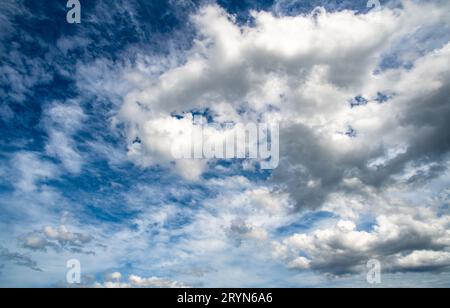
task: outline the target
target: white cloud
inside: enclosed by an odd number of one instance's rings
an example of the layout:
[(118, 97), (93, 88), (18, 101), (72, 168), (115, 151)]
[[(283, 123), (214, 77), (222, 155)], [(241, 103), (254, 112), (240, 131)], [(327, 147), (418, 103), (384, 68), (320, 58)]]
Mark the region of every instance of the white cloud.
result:
[(167, 279), (155, 277), (144, 278), (136, 275), (130, 275), (127, 282), (120, 282), (122, 274), (116, 271), (111, 278), (113, 278), (102, 283), (98, 282), (94, 283), (94, 287), (101, 288), (186, 288), (189, 287), (181, 283), (176, 281), (172, 281)]
[(283, 241), (285, 252), (277, 257), (283, 257), (291, 268), (303, 269), (310, 269), (332, 275), (341, 275), (362, 272), (366, 263), (371, 259), (379, 259), (386, 271), (411, 271), (430, 268), (442, 269), (448, 265), (448, 251), (450, 247), (450, 234), (447, 229), (450, 221), (447, 217), (441, 218), (434, 216), (428, 217), (419, 215), (420, 208), (415, 214), (396, 214), (378, 216), (373, 229), (368, 231), (358, 230), (354, 222), (341, 220), (331, 227), (327, 228), (320, 228), (307, 233), (301, 233), (290, 236)]
[(52, 179), (56, 177), (59, 173), (58, 168), (53, 164), (49, 162), (42, 159), (37, 153), (29, 152), (21, 152), (16, 154), (13, 160), (12, 164), (17, 171), (19, 178), (15, 182), (15, 187), (20, 190), (26, 192), (31, 192), (37, 190), (39, 186), (43, 181)]
[(175, 281), (171, 281), (166, 279), (156, 278), (158, 277), (143, 278), (135, 275), (131, 275), (129, 278), (129, 282), (134, 285), (138, 287), (142, 287), (165, 288), (174, 288), (187, 287), (180, 283)]
[(52, 226), (44, 226), (41, 231), (36, 231), (20, 236), (19, 240), (22, 247), (30, 250), (47, 252), (48, 247), (57, 251), (66, 250), (74, 253), (87, 254), (96, 254), (92, 251), (85, 250), (86, 246), (93, 241), (92, 236), (86, 234), (69, 231), (66, 226), (62, 225), (54, 229)]
[(441, 270), (450, 267), (450, 252), (436, 251), (426, 251), (415, 251), (408, 255), (400, 257), (395, 261), (393, 270), (400, 271), (426, 271)]
[(49, 108), (46, 114), (45, 124), (47, 128), (49, 139), (48, 143), (46, 146), (46, 153), (51, 156), (58, 158), (64, 167), (68, 172), (77, 174), (81, 171), (83, 163), (83, 159), (80, 153), (77, 151), (75, 143), (72, 138), (83, 126), (83, 122), (86, 118), (86, 116), (81, 108), (77, 104), (68, 102), (66, 104), (56, 103)]
[(107, 280), (112, 281), (120, 281), (122, 278), (122, 274), (119, 272), (113, 272), (115, 273), (111, 273), (107, 278)]

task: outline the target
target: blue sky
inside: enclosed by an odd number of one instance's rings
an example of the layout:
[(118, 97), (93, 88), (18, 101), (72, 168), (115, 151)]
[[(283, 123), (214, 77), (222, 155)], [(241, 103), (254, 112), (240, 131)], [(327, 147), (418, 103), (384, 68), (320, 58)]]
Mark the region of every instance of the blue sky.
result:
[[(0, 3), (0, 161), (0, 286), (39, 287), (66, 286), (67, 260), (78, 259), (82, 267), (82, 285), (102, 287), (352, 287), (371, 287), (366, 280), (366, 263), (373, 258), (381, 261), (384, 286), (448, 286), (450, 262), (449, 173), (450, 58), (449, 27), (450, 7), (446, 1), (381, 1), (381, 10), (369, 9), (366, 1), (288, 0), (260, 1), (167, 0), (163, 1), (81, 1), (81, 24), (68, 24), (66, 1), (7, 0)], [(280, 164), (275, 170), (261, 170), (253, 160), (173, 160), (168, 151), (193, 114), (202, 114), (215, 124), (277, 121), (280, 126)]]

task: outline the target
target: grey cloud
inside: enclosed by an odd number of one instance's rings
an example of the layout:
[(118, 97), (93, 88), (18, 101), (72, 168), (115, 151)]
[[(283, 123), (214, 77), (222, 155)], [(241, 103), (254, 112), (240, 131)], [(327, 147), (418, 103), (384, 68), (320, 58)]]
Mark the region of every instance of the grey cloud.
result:
[(27, 256), (16, 252), (11, 252), (7, 249), (1, 246), (0, 247), (0, 261), (3, 261), (12, 262), (19, 266), (21, 266), (29, 268), (34, 271), (42, 272), (42, 270), (38, 267), (36, 262)]
[(430, 164), (434, 164), (430, 170), (422, 171), (417, 174), (410, 177), (407, 181), (411, 183), (425, 182), (439, 176), (447, 170), (446, 164), (450, 150), (450, 123), (448, 120), (450, 117), (450, 76), (447, 71), (447, 75), (442, 80), (443, 86), (436, 90), (430, 97), (417, 97), (409, 101), (398, 117), (398, 125), (406, 128), (411, 131), (412, 139), (410, 137), (407, 151), (391, 160), (385, 165), (374, 171), (367, 170), (361, 174), (361, 179), (366, 183), (370, 185), (381, 186), (384, 184), (389, 184), (392, 175), (400, 174), (405, 171), (407, 165), (420, 166)]
[[(393, 273), (401, 272), (432, 271), (444, 271), (450, 266), (450, 239), (447, 231), (448, 219), (435, 217), (420, 216), (419, 210), (411, 215), (400, 215), (380, 216), (373, 230), (369, 231), (359, 231), (352, 222), (341, 221), (331, 228), (316, 230), (309, 234), (297, 234), (290, 237), (283, 242), (294, 255), (287, 258), (291, 268), (308, 269), (334, 276), (341, 276), (363, 272), (367, 262), (372, 259), (377, 259), (383, 264), (383, 271)], [(302, 262), (296, 262), (299, 252), (306, 257)]]
[(280, 156), (281, 160), (278, 168), (274, 170), (271, 180), (274, 184), (280, 185), (281, 188), (285, 187), (296, 202), (297, 209), (314, 209), (322, 205), (328, 195), (336, 191), (346, 189), (341, 186), (343, 182), (344, 178), (363, 174), (368, 171), (366, 165), (370, 158), (377, 157), (383, 153), (382, 146), (367, 150), (367, 152), (356, 151), (343, 156), (335, 153), (328, 147), (327, 140), (313, 131), (314, 130), (300, 124), (280, 128), (281, 129), (282, 143)]
[(22, 247), (30, 250), (46, 252), (49, 248), (58, 252), (64, 250), (80, 254), (95, 255), (95, 252), (90, 250), (85, 250), (84, 247), (92, 242), (93, 238), (89, 235), (78, 233), (70, 232), (64, 225), (57, 228), (46, 226), (40, 231), (36, 231), (23, 235), (18, 239)]
[(385, 272), (392, 273), (406, 273), (410, 272), (423, 273), (427, 272), (432, 273), (437, 273), (448, 272), (450, 269), (450, 252), (432, 251), (428, 251), (418, 251), (403, 255), (398, 257), (389, 264), (385, 270)]
[[(301, 124), (287, 125), (281, 130), (282, 139), (280, 167), (274, 171), (272, 182), (285, 185), (295, 200), (299, 209), (316, 208), (321, 205), (330, 193), (339, 190), (343, 190), (342, 184), (344, 179), (356, 177), (364, 184), (378, 189), (382, 189), (390, 185), (396, 185), (404, 183), (415, 184), (424, 184), (446, 172), (448, 159), (450, 152), (450, 92), (450, 78), (449, 71), (437, 78), (443, 84), (428, 96), (407, 96), (402, 100), (391, 102), (401, 106), (398, 112), (396, 123), (387, 123), (385, 127), (385, 135), (371, 141), (366, 148), (342, 155), (335, 153), (324, 138), (313, 130)], [(381, 165), (374, 168), (369, 168), (369, 162), (387, 152), (390, 148), (383, 143), (384, 137), (394, 132), (399, 127), (410, 132), (405, 138), (397, 142), (407, 142), (407, 150)], [(428, 166), (425, 170), (420, 170), (403, 181), (394, 177), (405, 175), (410, 167), (417, 167)], [(315, 179), (319, 182), (316, 186), (308, 186), (308, 181)]]

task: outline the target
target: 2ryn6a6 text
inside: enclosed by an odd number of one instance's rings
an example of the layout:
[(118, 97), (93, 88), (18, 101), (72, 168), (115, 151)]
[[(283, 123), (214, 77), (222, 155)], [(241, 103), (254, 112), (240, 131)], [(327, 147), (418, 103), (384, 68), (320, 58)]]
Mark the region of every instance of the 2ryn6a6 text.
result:
[(273, 299), (272, 293), (266, 293), (268, 294), (260, 293), (222, 293), (222, 298), (221, 302), (224, 303), (270, 303), (274, 300)]

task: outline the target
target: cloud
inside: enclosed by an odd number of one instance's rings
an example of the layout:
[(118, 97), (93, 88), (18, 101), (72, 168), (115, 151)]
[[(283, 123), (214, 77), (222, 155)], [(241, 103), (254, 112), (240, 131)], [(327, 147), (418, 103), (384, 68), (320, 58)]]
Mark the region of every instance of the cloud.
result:
[(33, 86), (46, 84), (54, 78), (52, 73), (45, 64), (45, 61), (34, 55), (28, 56), (23, 53), (22, 40), (16, 40), (13, 38), (17, 35), (29, 44), (33, 39), (27, 32), (22, 30), (20, 21), (29, 20), (32, 14), (22, 1), (4, 0), (0, 5), (0, 26), (3, 30), (0, 36), (0, 93), (3, 98), (2, 101), (3, 105), (16, 104), (22, 104), (26, 100), (27, 96), (33, 94)]
[(393, 271), (408, 272), (406, 271), (428, 272), (428, 271), (435, 272), (433, 271), (439, 272), (450, 268), (450, 252), (434, 251), (429, 251), (425, 250), (423, 251), (415, 251), (408, 255), (398, 258), (393, 266), (394, 267), (389, 270)]
[(12, 166), (17, 171), (14, 175), (17, 179), (14, 184), (17, 189), (26, 192), (36, 191), (41, 183), (54, 178), (58, 176), (59, 172), (58, 168), (52, 163), (46, 160), (42, 159), (39, 153), (31, 152), (20, 152), (15, 154), (12, 160)]
[(430, 217), (416, 213), (417, 216), (404, 214), (384, 215), (377, 217), (376, 222), (370, 231), (358, 230), (354, 222), (350, 221), (340, 220), (332, 227), (315, 230), (309, 233), (301, 233), (293, 235), (284, 240), (282, 245), (286, 248), (279, 257), (285, 258), (290, 268), (302, 270), (309, 269), (334, 276), (338, 276), (363, 272), (365, 264), (372, 259), (379, 259), (385, 272), (402, 272), (426, 270), (445, 270), (448, 265), (448, 251), (450, 247), (450, 238), (447, 230), (449, 223), (448, 217), (441, 218), (434, 216)]
[[(273, 120), (281, 121), (285, 140), (281, 146), (284, 156), (284, 168), (275, 172), (273, 181), (292, 186), (286, 178), (300, 178), (288, 176), (287, 170), (300, 169), (302, 178), (311, 177), (306, 183), (317, 181), (317, 187), (311, 193), (303, 183), (293, 182), (294, 186), (303, 188), (294, 190), (300, 207), (321, 205), (324, 192), (335, 190), (349, 169), (360, 168), (366, 184), (381, 185), (389, 175), (385, 170), (389, 169), (401, 171), (401, 165), (422, 158), (418, 150), (410, 149), (414, 156), (407, 155), (396, 167), (370, 172), (364, 165), (370, 160), (380, 156), (405, 135), (404, 126), (390, 132), (394, 117), (406, 117), (413, 104), (405, 105), (402, 101), (414, 99), (408, 91), (407, 80), (421, 75), (424, 68), (447, 59), (445, 47), (439, 54), (418, 59), (417, 68), (411, 71), (397, 69), (375, 76), (380, 60), (390, 47), (417, 26), (425, 24), (430, 27), (445, 23), (446, 11), (429, 4), (426, 9), (437, 18), (432, 21), (424, 19), (418, 6), (408, 2), (403, 10), (388, 9), (366, 14), (356, 14), (352, 11), (323, 12), (319, 15), (307, 14), (291, 17), (277, 17), (267, 12), (254, 12), (254, 26), (240, 26), (221, 8), (213, 5), (204, 7), (192, 18), (199, 35), (192, 49), (188, 51), (185, 63), (156, 74), (148, 73), (152, 66), (140, 60), (140, 64), (148, 70), (136, 69), (130, 74), (128, 67), (123, 76), (130, 90), (124, 96), (124, 102), (116, 119), (127, 125), (130, 158), (138, 164), (145, 166), (168, 162), (171, 158), (167, 146), (182, 136), (174, 133), (189, 125), (188, 119), (170, 118), (171, 114), (210, 109), (213, 117), (223, 123), (231, 120), (240, 122), (255, 121), (261, 115), (265, 121)], [(361, 93), (376, 97), (381, 93), (397, 93), (391, 103), (365, 108), (349, 108), (348, 100)], [(438, 69), (446, 70), (443, 62), (435, 72), (431, 70), (430, 78), (442, 78)], [(349, 139), (345, 132), (350, 126), (360, 138)], [(194, 166), (196, 177), (204, 171), (204, 166)], [(428, 148), (418, 140), (410, 140), (422, 150)], [(435, 94), (445, 98), (445, 85)], [(381, 141), (371, 137), (382, 133), (387, 134)], [(310, 162), (312, 156), (321, 159), (320, 163)], [(138, 136), (142, 140), (140, 144), (133, 143)], [(436, 131), (447, 131), (442, 127), (436, 127)], [(404, 105), (403, 110), (394, 106), (399, 105)], [(243, 109), (247, 109), (245, 113), (237, 113)]]
[(81, 108), (75, 103), (68, 102), (64, 104), (55, 103), (47, 110), (45, 120), (45, 125), (47, 128), (49, 139), (48, 143), (46, 146), (46, 153), (51, 156), (56, 157), (60, 160), (67, 171), (75, 174), (80, 173), (83, 163), (83, 159), (81, 155), (77, 150), (73, 138), (76, 133), (83, 127), (83, 122), (86, 118), (86, 116)]
[(131, 275), (129, 278), (130, 283), (136, 286), (140, 287), (167, 288), (178, 288), (187, 287), (181, 283), (164, 279), (153, 277), (147, 278), (143, 278), (135, 275)]
[[(403, 174), (408, 166), (420, 166), (432, 161), (438, 164), (434, 176), (445, 170), (443, 163), (449, 150), (445, 145), (446, 133), (447, 129), (434, 111), (444, 114), (448, 112), (446, 95), (449, 82), (447, 65), (449, 45), (416, 60), (413, 70), (392, 69), (383, 74), (371, 77), (371, 70), (364, 74), (351, 74), (366, 82), (353, 90), (375, 97), (377, 91), (397, 94), (386, 104), (371, 103), (367, 106), (350, 108), (345, 104), (346, 98), (352, 95), (346, 91), (352, 85), (346, 82), (347, 89), (331, 78), (329, 71), (336, 64), (330, 64), (328, 68), (312, 70), (310, 78), (294, 98), (297, 102), (292, 113), (300, 116), (291, 123), (285, 123), (281, 135), (285, 138), (281, 148), (282, 161), (273, 176), (273, 182), (286, 185), (287, 189), (296, 200), (299, 208), (314, 208), (322, 205), (329, 193), (342, 190), (348, 174), (369, 186), (379, 187), (396, 183), (394, 176)], [(351, 138), (342, 133), (349, 124), (355, 132), (357, 138)], [(408, 83), (425, 77), (428, 83), (413, 87)], [(388, 153), (394, 153), (398, 147), (403, 147), (407, 150), (388, 158)], [(371, 161), (382, 159), (383, 163), (370, 168)], [(417, 14), (415, 7), (406, 6), (411, 13)], [(372, 70), (376, 69), (376, 62), (371, 62)], [(429, 128), (423, 127), (424, 123), (429, 123)], [(430, 105), (436, 105), (436, 108), (428, 109)], [(293, 176), (293, 170), (297, 170), (297, 176)], [(345, 75), (345, 71), (336, 75)], [(426, 115), (430, 116), (426, 119), (422, 119)], [(404, 21), (398, 20), (393, 23)]]
[(49, 226), (43, 227), (42, 231), (36, 231), (23, 235), (18, 239), (22, 247), (30, 250), (47, 252), (48, 247), (57, 251), (66, 250), (74, 253), (95, 255), (94, 251), (87, 251), (83, 248), (88, 244), (92, 242), (92, 237), (86, 234), (70, 232), (66, 226), (62, 225), (56, 228)]
[(127, 282), (120, 282), (122, 274), (118, 272), (111, 274), (111, 279), (108, 279), (102, 283), (96, 282), (93, 287), (100, 288), (189, 288), (182, 283), (161, 278), (153, 277), (145, 278), (135, 275), (130, 275)]
[(4, 262), (2, 261), (12, 262), (17, 265), (20, 266), (26, 267), (34, 271), (41, 272), (43, 271), (38, 267), (36, 262), (27, 256), (19, 253), (10, 252), (9, 250), (1, 246), (0, 247), (0, 261)]

